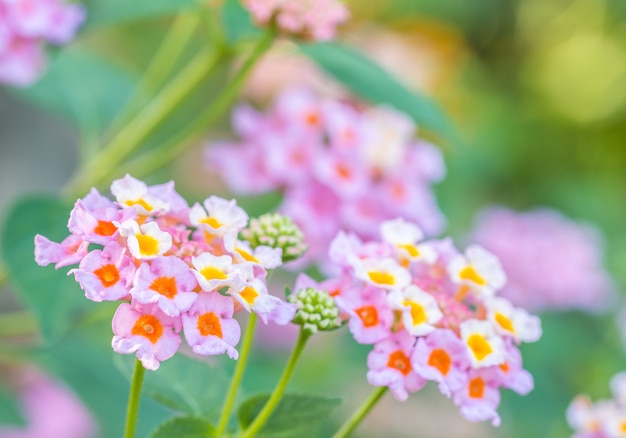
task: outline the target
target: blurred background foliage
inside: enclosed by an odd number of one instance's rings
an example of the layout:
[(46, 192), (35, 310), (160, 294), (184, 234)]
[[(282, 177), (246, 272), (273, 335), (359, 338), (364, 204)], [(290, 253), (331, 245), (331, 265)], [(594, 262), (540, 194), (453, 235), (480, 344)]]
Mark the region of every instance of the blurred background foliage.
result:
[[(371, 55), (410, 89), (430, 96), (450, 114), (459, 141), (451, 141), (427, 129), (426, 135), (442, 147), (448, 169), (447, 178), (436, 187), (437, 198), (448, 221), (447, 233), (461, 241), (471, 227), (476, 213), (487, 205), (499, 204), (520, 210), (541, 206), (554, 207), (571, 217), (597, 224), (605, 238), (606, 263), (621, 291), (626, 285), (626, 210), (624, 192), (626, 185), (626, 6), (624, 0), (412, 0), (352, 1), (348, 3), (354, 17), (340, 36), (344, 43)], [(58, 193), (78, 163), (94, 153), (99, 135), (114, 135), (106, 128), (118, 116), (172, 20), (171, 14), (183, 6), (196, 7), (192, 0), (168, 9), (169, 1), (139, 2), (135, 9), (122, 0), (88, 0), (90, 18), (73, 46), (51, 53), (51, 69), (38, 85), (26, 90), (0, 89), (0, 221), (5, 222), (11, 204), (28, 191)], [(505, 390), (502, 405), (503, 424), (499, 429), (466, 423), (454, 407), (430, 385), (402, 406), (388, 396), (359, 431), (358, 436), (483, 437), (561, 437), (569, 435), (564, 412), (572, 397), (584, 391), (594, 398), (607, 397), (609, 376), (625, 368), (624, 343), (616, 318), (623, 303), (622, 294), (610, 313), (593, 315), (577, 312), (541, 314), (545, 333), (540, 342), (522, 348), (526, 367), (535, 377), (536, 389), (524, 398)], [(127, 389), (119, 370), (110, 363), (108, 315), (92, 316), (100, 328), (65, 338), (61, 345), (27, 353), (51, 373), (66, 380), (108, 426), (103, 428), (103, 436), (118, 436), (121, 419), (109, 414), (112, 404), (122, 413)], [(365, 381), (367, 348), (353, 344), (346, 334), (324, 335), (311, 346), (298, 372), (293, 387), (345, 398), (330, 423), (346, 415), (368, 392)], [(151, 184), (174, 178), (179, 191), (191, 202), (206, 197), (209, 191), (224, 191), (200, 169), (201, 144), (144, 178)], [(164, 124), (142, 143), (141, 148), (156, 149), (199, 112), (225, 83), (238, 53), (222, 53), (221, 70), (186, 102), (173, 119)], [(271, 389), (285, 358), (280, 347), (259, 347), (245, 382), (250, 393)], [(200, 33), (211, 33), (210, 22), (198, 27), (197, 36), (181, 55), (173, 72), (189, 64), (205, 40)], [(18, 310), (22, 305), (14, 293), (15, 279), (3, 286), (0, 305), (5, 311)], [(224, 19), (233, 48), (247, 45), (245, 36), (255, 31), (247, 27), (231, 27), (228, 14)], [(275, 206), (276, 198), (241, 199), (253, 216)], [(146, 434), (169, 411), (144, 413), (139, 428)], [(19, 332), (0, 342), (0, 366), (16, 340), (25, 340)], [(94, 382), (94, 370), (106, 370), (98, 379), (102, 398), (80, 389)], [(230, 123), (226, 117), (209, 132), (214, 138), (228, 136)], [(82, 348), (88, 344), (103, 359), (86, 366)], [(144, 83), (143, 99), (160, 89)], [(39, 338), (25, 337), (28, 346), (39, 345)], [(26, 247), (18, 263), (28, 263)], [(156, 406), (144, 400), (145, 412)], [(5, 223), (5, 242), (12, 231)], [(118, 177), (128, 169), (120, 165)]]

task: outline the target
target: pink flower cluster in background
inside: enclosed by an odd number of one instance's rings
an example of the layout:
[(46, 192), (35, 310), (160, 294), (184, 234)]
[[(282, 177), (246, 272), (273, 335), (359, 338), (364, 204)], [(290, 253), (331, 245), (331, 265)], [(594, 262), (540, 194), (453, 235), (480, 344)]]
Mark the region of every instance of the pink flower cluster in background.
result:
[(19, 393), (19, 400), (26, 423), (26, 427), (6, 426), (0, 426), (0, 438), (48, 438), (52, 437), (75, 438), (88, 438), (96, 436), (96, 424), (91, 414), (77, 397), (70, 390), (34, 369), (27, 368), (20, 371), (13, 383), (17, 382)]
[(239, 356), (235, 347), (240, 337), (240, 325), (233, 317), (234, 312), (244, 309), (257, 314), (264, 322), (289, 323), (295, 314), (296, 307), (268, 293), (266, 282), (267, 270), (282, 265), (282, 249), (261, 246), (252, 249), (248, 243), (239, 240), (238, 234), (247, 225), (248, 216), (235, 202), (212, 196), (190, 207), (174, 188), (174, 183), (151, 186), (128, 176), (112, 183), (111, 190), (116, 200), (112, 201), (94, 189), (85, 197), (77, 201), (70, 215), (68, 227), (71, 234), (62, 243), (55, 243), (40, 235), (35, 236), (35, 259), (42, 266), (54, 263), (56, 268), (77, 264), (77, 268), (69, 270), (91, 301), (122, 301), (113, 318), (113, 349), (120, 354), (135, 354), (147, 369), (156, 370), (162, 361), (174, 356), (181, 343), (180, 330), (194, 352), (201, 355), (227, 354), (235, 359)]
[(608, 399), (600, 400), (594, 403), (585, 395), (579, 395), (573, 400), (567, 410), (566, 416), (569, 424), (575, 432), (572, 438), (615, 438), (625, 436), (626, 430), (626, 371), (615, 375), (611, 380), (610, 385), (613, 395), (613, 399)]
[(498, 256), (507, 272), (508, 282), (501, 294), (516, 304), (533, 311), (578, 309), (588, 311), (599, 311), (607, 308), (614, 294), (614, 283), (602, 265), (602, 246), (598, 232), (590, 226), (572, 221), (554, 210), (542, 209), (521, 213), (506, 209), (493, 207), (479, 215), (475, 229), (471, 234), (471, 240), (480, 244)]
[(322, 99), (304, 90), (285, 91), (267, 112), (261, 113), (245, 105), (237, 107), (233, 114), (233, 129), (242, 140), (211, 145), (207, 150), (207, 161), (210, 168), (220, 173), (230, 189), (239, 194), (249, 194), (280, 190), (285, 193), (280, 211), (292, 218), (304, 232), (308, 248), (308, 260), (324, 262), (331, 241), (339, 230), (349, 230), (364, 238), (374, 238), (382, 221), (398, 217), (416, 222), (429, 236), (439, 233), (445, 224), (429, 185), (444, 178), (445, 168), (440, 151), (430, 144), (415, 139), (416, 126), (407, 116), (389, 107), (383, 106), (360, 110), (344, 102)]
[(45, 62), (43, 43), (64, 44), (73, 39), (78, 27), (83, 21), (85, 17), (85, 12), (82, 5), (67, 3), (63, 0), (0, 0), (0, 81), (14, 86), (25, 86), (34, 82), (38, 77), (43, 69)]
[[(422, 231), (415, 225), (400, 218), (381, 224), (382, 241), (363, 242), (353, 234), (340, 233), (333, 242), (330, 251), (330, 259), (341, 268), (342, 274), (318, 285), (335, 297), (338, 306), (348, 320), (349, 329), (357, 342), (374, 346), (368, 357), (368, 382), (375, 386), (387, 386), (398, 400), (406, 400), (409, 394), (422, 388), (428, 380), (438, 382), (441, 393), (452, 399), (469, 421), (491, 421), (495, 426), (501, 422), (497, 410), (500, 400), (499, 387), (509, 388), (521, 394), (527, 394), (533, 387), (533, 378), (522, 366), (522, 360), (518, 345), (522, 342), (535, 342), (541, 335), (540, 320), (523, 309), (514, 307), (509, 301), (495, 295), (506, 283), (506, 277), (496, 257), (479, 246), (469, 246), (464, 253), (459, 253), (450, 240), (422, 241)], [(311, 282), (307, 277), (301, 277), (300, 282)]]
[(252, 15), (254, 21), (258, 24), (264, 26), (274, 23), (282, 33), (305, 39), (320, 40), (329, 40), (334, 37), (337, 27), (349, 18), (349, 11), (343, 3), (337, 0), (244, 0), (243, 3)]

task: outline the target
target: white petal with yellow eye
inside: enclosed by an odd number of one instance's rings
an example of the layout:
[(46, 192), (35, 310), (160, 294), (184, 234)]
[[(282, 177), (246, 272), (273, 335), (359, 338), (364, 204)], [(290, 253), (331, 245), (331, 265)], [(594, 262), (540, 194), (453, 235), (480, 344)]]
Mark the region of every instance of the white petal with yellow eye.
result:
[(355, 275), (360, 279), (375, 286), (385, 289), (390, 289), (403, 288), (409, 285), (411, 280), (411, 275), (408, 271), (391, 258), (375, 259), (363, 259), (351, 258), (350, 261), (355, 270)]
[(460, 326), (461, 337), (473, 367), (478, 368), (502, 364), (505, 360), (505, 353), (504, 344), (502, 340), (495, 332), (491, 323), (487, 321), (482, 321), (472, 319), (464, 321)]

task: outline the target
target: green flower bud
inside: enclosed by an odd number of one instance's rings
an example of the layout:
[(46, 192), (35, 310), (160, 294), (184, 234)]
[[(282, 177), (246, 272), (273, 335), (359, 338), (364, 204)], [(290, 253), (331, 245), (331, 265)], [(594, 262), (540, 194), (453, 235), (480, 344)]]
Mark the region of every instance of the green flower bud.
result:
[(306, 288), (292, 294), (287, 297), (288, 301), (297, 305), (298, 309), (292, 322), (302, 326), (304, 331), (313, 334), (319, 331), (329, 331), (340, 327), (342, 323), (339, 317), (340, 312), (333, 298), (325, 291), (312, 288)]
[(277, 213), (268, 213), (257, 218), (251, 219), (248, 227), (241, 232), (242, 238), (249, 242), (252, 248), (262, 245), (282, 249), (282, 255), (283, 263), (297, 259), (308, 249), (304, 243), (304, 235), (297, 225), (288, 217)]

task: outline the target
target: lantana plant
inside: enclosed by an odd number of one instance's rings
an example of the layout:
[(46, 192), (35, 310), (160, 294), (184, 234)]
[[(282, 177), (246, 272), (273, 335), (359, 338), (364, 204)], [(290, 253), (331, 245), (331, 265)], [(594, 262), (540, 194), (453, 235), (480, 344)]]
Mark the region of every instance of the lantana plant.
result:
[[(201, 437), (314, 436), (318, 425), (335, 438), (350, 436), (387, 392), (402, 403), (431, 381), (460, 409), (459, 421), (500, 423), (500, 389), (510, 389), (524, 396), (534, 387), (533, 376), (523, 368), (520, 345), (537, 341), (543, 335), (539, 318), (499, 295), (508, 278), (496, 255), (473, 243), (461, 252), (449, 238), (438, 238), (446, 223), (431, 186), (445, 178), (446, 168), (438, 142), (455, 144), (457, 137), (446, 114), (427, 97), (416, 95), (361, 53), (332, 41), (350, 16), (346, 3), (336, 0), (248, 0), (157, 2), (137, 0), (120, 7), (119, 1), (91, 0), (84, 5), (60, 0), (0, 0), (0, 81), (21, 86), (42, 81), (19, 92), (48, 106), (72, 102), (64, 111), (80, 122), (80, 163), (59, 196), (25, 201), (13, 209), (2, 235), (2, 254), (28, 310), (25, 342), (14, 350), (15, 361), (44, 364), (47, 372), (83, 390), (79, 398), (88, 403), (96, 420), (72, 404), (85, 435), (119, 436), (124, 415), (123, 437), (131, 438), (156, 425), (150, 438), (185, 436)], [(341, 329), (370, 351), (353, 377), (374, 390), (347, 419), (328, 419), (338, 400), (329, 396), (287, 391), (298, 366), (313, 337)], [(305, 89), (284, 89), (266, 109), (242, 102), (232, 109), (256, 63), (278, 39), (292, 39), (298, 50), (346, 86), (339, 94), (324, 96)], [(168, 26), (147, 65), (119, 56), (120, 65), (103, 61), (89, 50), (110, 51), (109, 28), (122, 23), (133, 33), (132, 20), (176, 13), (172, 21), (151, 23), (159, 33)], [(265, 372), (254, 364), (255, 332), (265, 325), (278, 337), (298, 331), (282, 372), (270, 394), (249, 395), (243, 381)], [(182, 160), (177, 183), (161, 175), (168, 165), (201, 141), (207, 146), (203, 159)], [(190, 385), (167, 377), (168, 366), (178, 360), (192, 368), (200, 363), (205, 376), (189, 372)], [(127, 408), (100, 398), (101, 394), (124, 385), (121, 374), (130, 376)], [(43, 69), (45, 43), (65, 44), (76, 36), (76, 43), (49, 55), (49, 70)], [(231, 113), (236, 141), (222, 140), (231, 134), (213, 129)], [(63, 77), (78, 67), (90, 93), (75, 94), (81, 85)], [(219, 191), (223, 182), (257, 208), (249, 215), (245, 200), (231, 199)], [(191, 204), (177, 191), (181, 186), (202, 197)], [(190, 393), (216, 394), (208, 408)], [(89, 331), (104, 320), (107, 341)], [(279, 193), (273, 207), (262, 202), (270, 190)], [(48, 94), (45, 85), (60, 82), (55, 94)], [(228, 388), (222, 393), (210, 382), (211, 377)], [(222, 178), (206, 177), (201, 164)], [(16, 388), (26, 393), (30, 386), (17, 381)], [(332, 356), (333, 368), (346, 357)], [(126, 358), (133, 362), (132, 374), (125, 368)], [(82, 343), (72, 344), (71, 336), (81, 337)]]
[[(35, 238), (35, 260), (41, 265), (55, 264), (56, 268), (78, 264), (70, 272), (91, 301), (121, 301), (112, 318), (112, 349), (119, 354), (135, 354), (137, 359), (129, 401), (126, 436), (133, 436), (144, 370), (158, 371), (161, 362), (171, 358), (181, 347), (181, 332), (194, 354), (204, 356), (225, 354), (239, 362), (219, 422), (214, 429), (215, 437), (227, 433), (229, 418), (248, 355), (257, 318), (266, 323), (285, 325), (292, 322), (301, 326), (299, 337), (277, 387), (253, 421), (237, 433), (246, 438), (258, 434), (277, 406), (308, 339), (316, 332), (334, 330), (346, 324), (357, 342), (375, 346), (367, 359), (369, 383), (378, 388), (364, 406), (334, 436), (347, 436), (388, 388), (400, 402), (423, 387), (428, 379), (437, 382), (442, 393), (452, 398), (469, 421), (489, 421), (498, 426), (499, 387), (506, 387), (525, 395), (533, 387), (532, 377), (522, 367), (518, 343), (535, 341), (542, 335), (538, 318), (494, 295), (507, 279), (496, 257), (480, 247), (472, 246), (460, 254), (449, 241), (422, 241), (423, 234), (417, 225), (398, 219), (381, 223), (382, 242), (363, 243), (354, 235), (341, 232), (330, 245), (330, 261), (338, 266), (341, 276), (318, 283), (302, 273), (286, 301), (267, 292), (267, 273), (283, 264), (283, 252), (290, 259), (304, 253), (302, 235), (287, 218), (275, 215), (259, 219), (248, 229), (248, 215), (233, 201), (213, 196), (191, 206), (175, 191), (173, 182), (152, 187), (128, 175), (110, 185), (113, 201), (94, 190), (76, 202), (68, 221), (70, 235), (58, 244), (38, 234)], [(242, 331), (233, 314), (240, 311), (251, 313), (240, 352), (236, 349)]]

